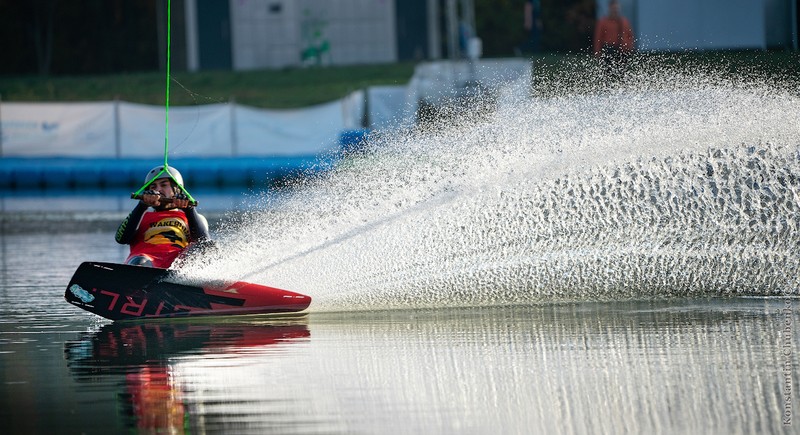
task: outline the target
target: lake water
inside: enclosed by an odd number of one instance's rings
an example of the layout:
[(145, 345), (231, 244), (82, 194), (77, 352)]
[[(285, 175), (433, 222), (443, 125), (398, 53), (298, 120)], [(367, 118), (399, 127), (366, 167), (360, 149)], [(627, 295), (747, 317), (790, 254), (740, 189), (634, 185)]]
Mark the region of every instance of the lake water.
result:
[(797, 433), (797, 346), (800, 341), (800, 98), (796, 87), (755, 78), (734, 80), (706, 71), (677, 71), (652, 67), (618, 88), (524, 98), (513, 88), (422, 128), (374, 137), (365, 149), (322, 176), (299, 179), (279, 193), (192, 191), (211, 221), (217, 250), (177, 264), (175, 278), (189, 283), (210, 279), (246, 280), (305, 293), (314, 299), (306, 315), (276, 318), (252, 317), (180, 322), (110, 323), (64, 302), (63, 295), (71, 274), (82, 261), (123, 261), (128, 251), (112, 241), (115, 227), (133, 205), (124, 193), (9, 193), (0, 198), (0, 356), (3, 433), (101, 433), (135, 431), (253, 433), (432, 433), (457, 434), (602, 433)]
[[(787, 417), (795, 417), (797, 400), (796, 353), (800, 327), (796, 298), (764, 297), (736, 298), (680, 298), (647, 301), (547, 303), (510, 306), (314, 313), (297, 318), (244, 317), (232, 320), (113, 324), (66, 303), (62, 296), (72, 272), (82, 260), (122, 261), (126, 252), (114, 244), (112, 231), (66, 233), (48, 232), (5, 233), (2, 240), (0, 352), (4, 433), (117, 433), (132, 429), (188, 432), (265, 433), (773, 433), (792, 432), (797, 426), (784, 425)], [(788, 412), (784, 392), (791, 393)]]

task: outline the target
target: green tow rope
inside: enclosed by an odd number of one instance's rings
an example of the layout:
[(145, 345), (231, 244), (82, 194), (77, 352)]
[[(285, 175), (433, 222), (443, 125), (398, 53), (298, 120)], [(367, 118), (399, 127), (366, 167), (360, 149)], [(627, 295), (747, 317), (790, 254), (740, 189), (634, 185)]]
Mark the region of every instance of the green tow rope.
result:
[[(188, 198), (192, 204), (196, 205), (197, 202), (183, 185), (176, 180), (168, 170), (169, 128), (169, 105), (170, 89), (171, 73), (170, 69), (171, 51), (171, 0), (167, 0), (167, 35), (166, 66), (165, 118), (165, 131), (164, 154), (164, 161), (162, 170), (152, 180), (162, 178), (161, 175), (165, 174), (180, 187), (183, 192)], [(147, 182), (130, 196), (139, 199), (151, 182)]]

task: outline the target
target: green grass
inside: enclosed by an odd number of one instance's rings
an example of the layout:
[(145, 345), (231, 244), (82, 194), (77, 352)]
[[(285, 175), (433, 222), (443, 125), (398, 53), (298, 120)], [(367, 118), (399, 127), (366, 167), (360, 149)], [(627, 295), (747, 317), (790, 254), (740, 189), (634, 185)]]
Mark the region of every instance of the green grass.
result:
[[(415, 66), (414, 62), (393, 64), (255, 71), (242, 72), (220, 71), (188, 73), (174, 73), (170, 91), (170, 104), (176, 106), (227, 102), (233, 100), (241, 104), (265, 108), (291, 108), (304, 107), (338, 99), (353, 91), (376, 85), (405, 85), (411, 80)], [(106, 101), (115, 99), (142, 104), (163, 105), (165, 101), (165, 78), (162, 72), (76, 77), (0, 77), (0, 98), (4, 101)], [(720, 51), (716, 52), (653, 53), (638, 54), (634, 66), (641, 65), (645, 68), (687, 68), (712, 67), (724, 74), (766, 77), (784, 82), (796, 83), (800, 74), (800, 53), (784, 51)], [(534, 87), (558, 83), (564, 92), (564, 82), (596, 73), (596, 64), (585, 54), (542, 54), (533, 57)]]
[[(238, 72), (220, 71), (189, 73), (172, 73), (173, 79), (170, 85), (170, 105), (190, 105), (228, 102), (234, 98), (237, 103), (264, 108), (295, 108), (318, 104), (338, 99), (354, 91), (376, 85), (405, 85), (412, 78), (415, 64), (411, 63), (393, 64)], [(117, 99), (129, 102), (158, 105), (164, 105), (166, 80), (164, 73), (146, 73), (75, 77), (0, 77), (0, 97), (4, 102), (15, 101), (105, 101)]]

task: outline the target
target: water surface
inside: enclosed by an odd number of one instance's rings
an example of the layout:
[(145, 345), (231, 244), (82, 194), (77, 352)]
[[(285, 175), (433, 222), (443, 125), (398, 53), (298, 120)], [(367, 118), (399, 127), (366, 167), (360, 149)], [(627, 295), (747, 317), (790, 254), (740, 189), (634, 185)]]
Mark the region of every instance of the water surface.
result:
[(121, 261), (127, 252), (109, 243), (111, 232), (71, 234), (7, 234), (3, 236), (1, 345), (3, 418), (11, 432), (107, 433), (135, 429), (250, 433), (779, 433), (795, 426), (784, 426), (784, 388), (790, 385), (792, 400), (797, 401), (794, 355), (799, 323), (796, 298), (716, 298), (527, 304), (515, 306), (313, 313), (299, 317), (270, 318), (255, 316), (224, 320), (133, 323), (109, 323), (64, 302), (63, 293), (72, 271), (82, 259)]

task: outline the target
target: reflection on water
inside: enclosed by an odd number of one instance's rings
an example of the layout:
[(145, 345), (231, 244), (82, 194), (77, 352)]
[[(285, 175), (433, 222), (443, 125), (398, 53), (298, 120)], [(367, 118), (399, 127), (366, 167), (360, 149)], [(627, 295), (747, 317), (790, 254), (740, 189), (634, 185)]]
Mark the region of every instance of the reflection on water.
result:
[(125, 393), (119, 395), (123, 402), (124, 413), (130, 419), (128, 423), (129, 427), (148, 432), (158, 431), (183, 432), (186, 416), (185, 407), (182, 401), (182, 393), (171, 375), (168, 367), (160, 365), (142, 366), (138, 371), (125, 375)]
[[(240, 323), (107, 325), (64, 344), (70, 373), (80, 384), (106, 383), (111, 377), (126, 425), (137, 428), (254, 433), (655, 433), (666, 428), (687, 433), (742, 433), (782, 431), (782, 310), (791, 299), (737, 299), (578, 304), (366, 313), (319, 314), (283, 323), (249, 321)], [(792, 329), (791, 340), (796, 343), (800, 335)]]
[(65, 343), (65, 353), (71, 375), (78, 381), (91, 383), (102, 377), (120, 377), (118, 397), (126, 426), (145, 431), (197, 431), (201, 428), (210, 431), (209, 420), (212, 416), (205, 415), (206, 403), (198, 403), (191, 388), (192, 380), (188, 383), (178, 377), (175, 371), (176, 361), (189, 355), (201, 355), (206, 363), (224, 370), (232, 367), (225, 361), (253, 353), (263, 353), (266, 347), (274, 347), (268, 352), (275, 352), (284, 345), (309, 336), (309, 332), (302, 318), (280, 321), (270, 320), (268, 324), (219, 322), (214, 324), (196, 322), (171, 324), (161, 323), (109, 324), (92, 333), (86, 333), (79, 339)]
[[(199, 321), (171, 323), (131, 323), (121, 322), (106, 324), (97, 331), (85, 333), (79, 340), (66, 342), (65, 351), (71, 373), (79, 380), (84, 372), (92, 376), (105, 369), (110, 374), (126, 373), (125, 366), (143, 364), (166, 364), (171, 358), (199, 353), (243, 353), (260, 346), (274, 345), (292, 339), (309, 337), (309, 332), (302, 316), (295, 318), (288, 317), (284, 320), (264, 320), (268, 324), (217, 321), (213, 323)], [(241, 316), (251, 320), (253, 316)]]

